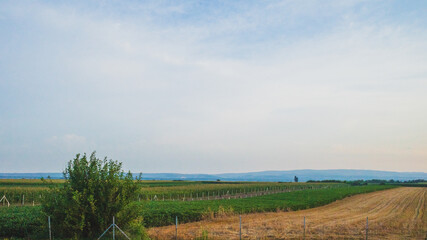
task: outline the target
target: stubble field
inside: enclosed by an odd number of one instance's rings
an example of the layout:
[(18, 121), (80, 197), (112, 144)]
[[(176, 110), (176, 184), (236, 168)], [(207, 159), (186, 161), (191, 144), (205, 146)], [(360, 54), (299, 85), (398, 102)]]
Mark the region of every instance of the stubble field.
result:
[[(369, 217), (369, 239), (425, 239), (427, 235), (427, 188), (416, 188), (403, 187), (399, 188), (353, 196), (321, 207), (305, 210), (290, 212), (258, 213), (242, 215), (242, 239), (303, 239), (303, 220), (306, 216), (306, 239), (364, 239), (366, 235), (366, 218)], [(239, 239), (239, 215), (225, 217), (220, 217), (197, 222), (179, 225), (178, 232), (178, 239), (194, 239), (203, 236), (212, 239)], [(175, 239), (175, 225), (149, 229), (150, 236), (155, 239)]]

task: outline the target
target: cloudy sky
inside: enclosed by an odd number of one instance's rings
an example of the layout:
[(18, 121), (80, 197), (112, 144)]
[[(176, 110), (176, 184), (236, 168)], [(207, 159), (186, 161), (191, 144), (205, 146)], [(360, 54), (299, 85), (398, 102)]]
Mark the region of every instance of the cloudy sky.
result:
[(60, 172), (76, 153), (97, 151), (99, 158), (105, 156), (122, 161), (125, 168), (137, 172), (157, 172), (206, 173), (304, 169), (370, 169), (400, 171), (427, 171), (427, 1), (351, 1), (299, 1), (26, 1), (2, 0), (0, 8), (0, 172)]

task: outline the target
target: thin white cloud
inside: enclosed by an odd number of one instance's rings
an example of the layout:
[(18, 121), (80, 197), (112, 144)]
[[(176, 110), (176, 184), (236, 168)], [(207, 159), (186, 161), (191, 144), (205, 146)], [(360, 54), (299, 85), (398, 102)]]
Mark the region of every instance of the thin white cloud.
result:
[(86, 139), (86, 137), (77, 135), (75, 134), (66, 134), (62, 136), (53, 136), (48, 139), (48, 143), (53, 145), (54, 147), (58, 148), (63, 151), (64, 149), (68, 152), (73, 151), (77, 151), (77, 152), (81, 149), (86, 147), (88, 143)]

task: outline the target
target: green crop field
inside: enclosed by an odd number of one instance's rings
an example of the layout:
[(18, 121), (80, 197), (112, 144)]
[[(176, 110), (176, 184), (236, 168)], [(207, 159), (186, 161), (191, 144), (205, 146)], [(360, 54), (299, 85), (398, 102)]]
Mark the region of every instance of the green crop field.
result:
[[(266, 182), (234, 182), (212, 181), (145, 181), (141, 181), (138, 196), (134, 201), (155, 200), (178, 200), (205, 199), (233, 197), (250, 194), (255, 195), (280, 192), (329, 187), (336, 187), (347, 184), (327, 183), (288, 183)], [(0, 197), (6, 196), (11, 205), (39, 205), (42, 197), (50, 187), (60, 187), (64, 182), (64, 180), (56, 180), (42, 181), (38, 179), (0, 179)]]
[[(339, 199), (356, 194), (392, 188), (395, 186), (385, 185), (351, 186), (346, 184), (324, 183), (280, 183), (248, 182), (202, 182), (180, 181), (142, 181), (141, 186), (141, 197), (134, 203), (143, 205), (143, 216), (146, 227), (169, 225), (174, 223), (176, 215), (181, 223), (196, 221), (221, 215), (257, 212), (282, 211), (304, 209), (324, 205)], [(22, 237), (46, 235), (47, 217), (42, 215), (40, 206), (18, 206), (16, 204), (10, 207), (0, 207), (0, 237)], [(36, 198), (38, 194), (47, 192), (48, 186), (36, 181), (27, 181), (28, 185), (22, 184), (14, 184), (14, 181), (0, 181), (0, 183), (10, 184), (8, 186), (0, 185), (0, 195), (2, 190), (7, 193), (15, 191), (17, 195), (23, 193)], [(161, 195), (180, 196), (171, 200), (152, 197)], [(242, 198), (243, 194), (251, 192), (262, 196)], [(214, 200), (206, 200), (208, 192), (211, 196), (222, 197), (222, 199)], [(205, 196), (205, 200), (197, 200), (196, 196)], [(59, 186), (61, 182), (57, 181), (54, 186)], [(183, 202), (184, 193), (187, 198)], [(192, 202), (189, 196), (194, 197)], [(55, 219), (51, 219), (54, 225)]]
[(180, 186), (164, 187), (166, 186), (158, 187), (141, 187), (139, 195), (139, 199), (147, 200), (151, 200), (155, 199), (160, 200), (187, 200), (204, 198), (205, 199), (209, 198), (229, 197), (238, 196), (253, 193), (265, 193), (283, 191), (291, 191), (318, 188), (333, 187), (337, 187), (344, 184), (318, 183), (313, 184), (305, 183), (283, 183), (261, 182), (256, 182), (244, 183), (240, 182), (236, 183), (232, 182), (224, 182), (220, 183), (214, 182), (202, 182), (202, 183)]

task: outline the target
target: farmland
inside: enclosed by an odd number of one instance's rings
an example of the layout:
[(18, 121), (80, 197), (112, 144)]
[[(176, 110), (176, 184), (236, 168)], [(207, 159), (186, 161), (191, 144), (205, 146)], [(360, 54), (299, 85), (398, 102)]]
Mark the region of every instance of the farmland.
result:
[[(306, 218), (306, 239), (364, 239), (366, 235), (366, 217), (369, 217), (369, 236), (373, 239), (425, 239), (427, 232), (427, 188), (397, 188), (389, 190), (357, 195), (320, 207), (300, 211), (246, 214), (242, 215), (242, 238), (247, 239), (301, 239), (303, 235), (303, 219)], [(192, 239), (203, 235), (213, 239), (239, 239), (239, 217), (235, 215), (215, 218), (193, 223), (179, 225), (178, 234), (179, 239)], [(153, 239), (170, 239), (174, 237), (175, 231), (174, 225), (169, 227), (152, 228), (148, 231)]]
[(302, 191), (297, 191), (267, 195), (249, 198), (202, 201), (187, 202), (169, 201), (161, 201), (147, 202), (145, 206), (146, 210), (144, 216), (145, 222), (148, 227), (153, 226), (169, 225), (174, 223), (175, 216), (179, 216), (180, 222), (188, 222), (197, 221), (206, 218), (212, 218), (216, 216), (230, 215), (246, 213), (259, 212), (284, 211), (306, 209), (327, 204), (336, 200), (341, 199), (356, 194), (369, 192), (391, 188), (391, 186), (382, 186), (377, 185), (373, 186), (342, 187), (334, 188), (310, 189)]
[[(140, 194), (133, 204), (142, 205), (144, 209), (143, 213), (144, 223), (146, 227), (164, 226), (173, 224), (175, 217), (179, 218), (180, 223), (199, 221), (205, 219), (211, 219), (222, 216), (260, 212), (268, 212), (298, 210), (321, 206), (346, 197), (357, 194), (393, 188), (395, 186), (383, 185), (351, 186), (347, 184), (325, 183), (282, 183), (260, 182), (202, 182), (180, 181), (142, 181), (140, 189)], [(48, 188), (61, 186), (62, 182), (58, 179), (51, 184), (37, 180), (2, 181), (1, 189), (7, 194), (14, 192), (18, 202), (12, 202), (12, 208), (0, 207), (0, 237), (20, 237), (33, 236), (46, 233), (46, 220), (37, 204), (20, 206), (19, 195), (33, 193), (24, 197), (31, 200), (31, 196), (37, 199), (37, 195), (44, 194)]]
[[(321, 188), (347, 186), (346, 184), (323, 183), (284, 183), (262, 182), (232, 182), (210, 181), (203, 181), (199, 182), (193, 181), (141, 181), (138, 196), (134, 201), (155, 200), (187, 201), (204, 199), (205, 200), (225, 198), (232, 198), (254, 196), (269, 194), (273, 193), (309, 189), (317, 189)], [(6, 195), (9, 201), (13, 205), (34, 205), (38, 205), (42, 197), (50, 187), (59, 187), (65, 180), (52, 180), (42, 181), (38, 179), (0, 179), (0, 197)]]

